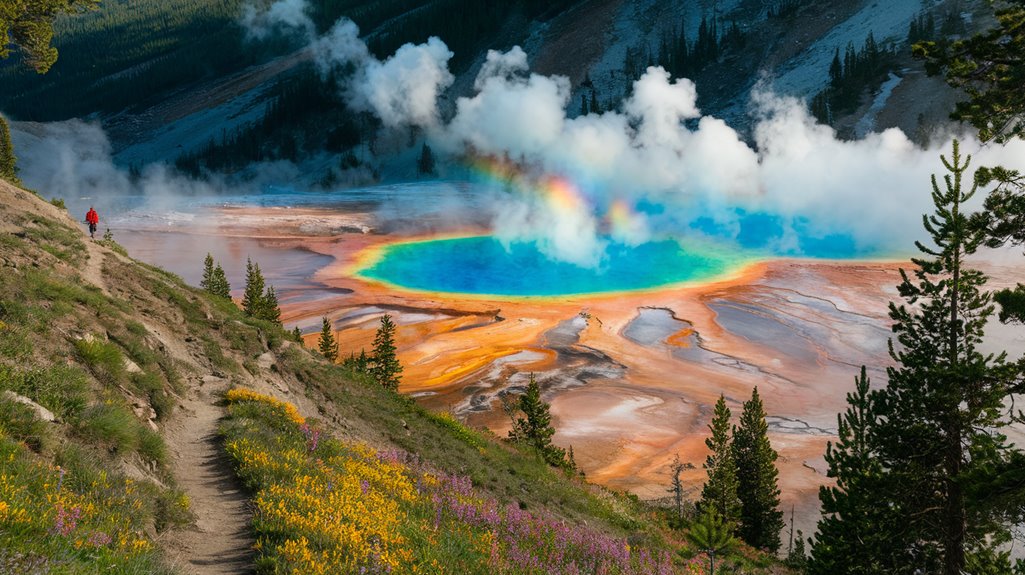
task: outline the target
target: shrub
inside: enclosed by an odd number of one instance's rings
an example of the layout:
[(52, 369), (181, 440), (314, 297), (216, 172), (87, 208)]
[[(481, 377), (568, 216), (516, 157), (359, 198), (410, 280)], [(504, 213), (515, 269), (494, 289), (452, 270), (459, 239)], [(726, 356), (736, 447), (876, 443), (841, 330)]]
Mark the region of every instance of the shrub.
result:
[(40, 452), (50, 444), (50, 435), (47, 423), (37, 418), (32, 408), (4, 397), (0, 396), (0, 437), (7, 436), (24, 443), (34, 451)]
[(117, 385), (124, 382), (126, 373), (124, 360), (124, 356), (116, 345), (95, 339), (89, 340), (84, 339), (75, 341), (75, 348), (80, 358), (89, 368), (97, 379), (109, 385)]
[(136, 451), (140, 445), (140, 433), (141, 425), (137, 418), (130, 411), (123, 407), (108, 403), (104, 403), (87, 408), (83, 413), (77, 425), (78, 431), (85, 437), (105, 443), (109, 447), (121, 453)]

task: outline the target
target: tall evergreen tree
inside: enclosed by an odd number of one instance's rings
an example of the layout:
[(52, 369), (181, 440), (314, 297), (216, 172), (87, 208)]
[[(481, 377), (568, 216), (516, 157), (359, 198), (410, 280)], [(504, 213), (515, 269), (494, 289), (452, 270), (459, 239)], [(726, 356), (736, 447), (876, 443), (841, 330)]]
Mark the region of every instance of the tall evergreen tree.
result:
[(331, 323), (327, 317), (322, 317), (322, 329), (318, 341), (318, 351), (327, 359), (333, 363), (337, 358), (339, 351), (339, 346), (334, 336)]
[[(1019, 480), (1011, 494), (994, 489), (1011, 487), (1002, 472), (1021, 464), (1024, 452), (1008, 443), (1001, 431), (1009, 422), (1003, 411), (1014, 393), (1021, 393), (1024, 363), (1008, 364), (1005, 353), (985, 356), (978, 348), (984, 335), (984, 326), (994, 310), (989, 293), (982, 290), (988, 278), (981, 272), (965, 267), (965, 260), (983, 244), (985, 235), (971, 225), (963, 206), (976, 193), (977, 183), (966, 190), (962, 182), (972, 158), (962, 156), (955, 140), (951, 158), (940, 157), (947, 171), (942, 188), (934, 175), (932, 182), (935, 212), (922, 220), (933, 245), (916, 244), (925, 257), (912, 259), (916, 268), (911, 276), (902, 270), (903, 281), (897, 288), (908, 305), (889, 305), (897, 342), (891, 342), (891, 355), (898, 365), (888, 369), (889, 383), (878, 399), (880, 422), (875, 433), (893, 489), (891, 504), (900, 503), (904, 508), (902, 528), (915, 540), (916, 563), (927, 571), (958, 575), (970, 564), (995, 556), (993, 547), (1007, 538), (1009, 509), (1022, 513), (1025, 482)], [(1008, 497), (1017, 498), (1017, 504), (1008, 508)]]
[(46, 73), (58, 58), (58, 50), (52, 46), (54, 20), (61, 14), (68, 14), (93, 9), (99, 4), (99, 0), (34, 0), (29, 2), (5, 2), (0, 9), (0, 59), (6, 59), (10, 54), (10, 46), (18, 46), (23, 56), (23, 61), (41, 74)]
[(259, 318), (282, 326), (280, 316), (280, 309), (274, 286), (269, 286), (262, 298), (260, 309)]
[(1006, 411), (1013, 394), (1022, 393), (1025, 362), (1008, 364), (1006, 354), (986, 355), (979, 351), (986, 322), (994, 310), (984, 286), (986, 276), (963, 265), (984, 241), (985, 233), (972, 225), (964, 207), (977, 189), (961, 185), (970, 165), (955, 142), (951, 159), (941, 157), (947, 171), (942, 186), (932, 177), (934, 213), (922, 219), (932, 245), (916, 244), (924, 256), (912, 260), (916, 267), (911, 274), (903, 271), (898, 291), (907, 304), (889, 306), (896, 341), (890, 341), (890, 353), (897, 365), (887, 369), (887, 387), (869, 394), (866, 378), (861, 378), (841, 430), (840, 443), (829, 452), (831, 471), (837, 478), (837, 488), (823, 492), (824, 516), (813, 552), (810, 573), (978, 573), (1011, 573), (1008, 555), (998, 549), (1009, 539), (1009, 527), (1025, 521), (1025, 452), (1009, 443), (1002, 431), (1014, 417)]
[(294, 341), (298, 343), (302, 344), (303, 342), (302, 332), (298, 326), (295, 326), (291, 334)]
[(731, 413), (726, 404), (724, 396), (721, 395), (715, 406), (714, 416), (709, 426), (712, 435), (704, 441), (710, 452), (704, 465), (708, 478), (702, 490), (701, 509), (708, 507), (714, 508), (720, 518), (728, 524), (737, 527), (741, 516), (741, 502), (738, 496), (738, 488), (737, 465), (730, 435), (731, 421)]
[(741, 522), (739, 533), (742, 539), (754, 547), (774, 552), (780, 548), (780, 532), (784, 525), (779, 505), (778, 471), (775, 465), (777, 454), (769, 442), (765, 411), (756, 386), (750, 400), (745, 402), (739, 425), (734, 431), (734, 450), (737, 464), (738, 494), (741, 504)]
[(212, 255), (208, 252), (204, 260), (203, 275), (200, 284), (201, 288), (208, 292), (212, 292), (214, 269), (214, 261)]
[(246, 315), (253, 317), (259, 317), (264, 304), (264, 298), (265, 282), (258, 264), (254, 264), (251, 259), (247, 259), (246, 278), (246, 283), (242, 301), (242, 308)]
[(216, 263), (209, 252), (204, 260), (204, 266), (203, 275), (199, 286), (209, 293), (230, 300), (230, 288), (222, 267)]
[(231, 300), (231, 288), (224, 271), (220, 264), (218, 262), (214, 267), (212, 274), (211, 285), (208, 291), (214, 295), (221, 297), (228, 300)]
[(10, 135), (8, 123), (4, 117), (0, 115), (0, 179), (6, 180), (16, 185), (20, 185), (17, 173), (16, 159)]
[(540, 387), (533, 374), (531, 374), (526, 392), (520, 396), (517, 407), (523, 413), (523, 417), (517, 418), (509, 435), (510, 439), (524, 443), (534, 448), (550, 465), (559, 466), (563, 464), (565, 457), (565, 451), (554, 445), (551, 440), (555, 432), (551, 422), (549, 406), (541, 397)]
[(386, 314), (381, 319), (381, 324), (377, 331), (373, 344), (373, 349), (371, 365), (369, 371), (376, 382), (385, 387), (397, 391), (400, 381), (400, 375), (403, 369), (396, 355), (395, 336), (396, 327), (392, 320), (390, 315)]
[[(992, 4), (995, 10), (995, 27), (952, 43), (926, 41), (918, 42), (914, 47), (915, 56), (927, 59), (926, 68), (930, 74), (944, 73), (949, 84), (964, 91), (969, 97), (967, 101), (958, 103), (951, 117), (971, 124), (977, 129), (980, 139), (1003, 143), (1016, 138), (1025, 138), (1025, 92), (1020, 87), (1025, 84), (1025, 0), (1009, 0)], [(987, 242), (990, 247), (998, 247), (1006, 243), (1025, 245), (1025, 175), (1013, 170), (997, 168), (990, 170), (980, 169), (978, 173), (987, 184), (995, 179), (1001, 185), (987, 197), (981, 221), (989, 237)], [(998, 293), (993, 297), (1001, 307), (1000, 320), (1025, 323), (1025, 283)]]
[(875, 575), (912, 573), (915, 568), (911, 563), (901, 566), (903, 554), (911, 543), (901, 535), (900, 502), (892, 502), (882, 495), (887, 492), (887, 480), (873, 434), (879, 423), (875, 403), (866, 369), (862, 367), (860, 376), (855, 380), (855, 392), (847, 394), (847, 412), (838, 416), (838, 437), (836, 443), (828, 442), (825, 457), (828, 467), (828, 476), (836, 480), (835, 486), (821, 486), (819, 493), (822, 513), (806, 570), (808, 575), (835, 575), (839, 573), (854, 575)]

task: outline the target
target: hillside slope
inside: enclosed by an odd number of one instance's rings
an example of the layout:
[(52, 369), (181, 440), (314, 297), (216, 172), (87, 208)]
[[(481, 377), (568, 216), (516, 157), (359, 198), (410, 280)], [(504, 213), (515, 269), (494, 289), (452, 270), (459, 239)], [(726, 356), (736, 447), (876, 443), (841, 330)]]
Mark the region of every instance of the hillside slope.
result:
[[(398, 453), (435, 474), (463, 478), (482, 499), (625, 540), (640, 548), (687, 552), (682, 532), (667, 529), (664, 513), (565, 474), (483, 432), (467, 429), (445, 415), (438, 415), (339, 366), (331, 365), (290, 341), (278, 326), (244, 317), (233, 303), (217, 300), (183, 284), (177, 277), (129, 258), (113, 240), (90, 240), (67, 213), (32, 194), (0, 181), (0, 201), (6, 208), (0, 219), (0, 389), (7, 391), (0, 401), (0, 446), (7, 457), (0, 466), (0, 572), (25, 572), (23, 565), (57, 573), (80, 572), (99, 556), (112, 572), (238, 573), (254, 564), (249, 493), (239, 487), (218, 431), (225, 413), (224, 394), (232, 386), (289, 402), (321, 429), (348, 445), (365, 445), (376, 452)], [(749, 550), (736, 561), (770, 568), (775, 562)], [(681, 570), (685, 557), (672, 554)]]

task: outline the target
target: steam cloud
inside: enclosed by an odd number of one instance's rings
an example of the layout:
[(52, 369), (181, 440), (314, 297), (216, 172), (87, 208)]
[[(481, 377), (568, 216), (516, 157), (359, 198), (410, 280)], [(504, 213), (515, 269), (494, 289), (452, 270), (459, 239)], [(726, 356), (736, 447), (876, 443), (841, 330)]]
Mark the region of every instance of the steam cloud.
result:
[[(817, 124), (801, 100), (774, 95), (766, 85), (757, 87), (751, 99), (756, 120), (753, 148), (722, 120), (700, 114), (695, 83), (685, 79), (673, 80), (663, 68), (651, 67), (634, 85), (632, 94), (619, 111), (568, 118), (571, 87), (568, 78), (530, 73), (527, 54), (517, 46), (506, 52), (489, 51), (474, 84), (475, 94), (457, 99), (453, 116), (446, 122), (439, 122), (438, 95), (453, 82), (446, 65), (452, 54), (437, 37), (421, 45), (407, 44), (383, 62), (371, 56), (352, 21), (342, 20), (326, 35), (311, 40), (322, 71), (353, 66), (357, 72), (345, 80), (342, 91), (355, 108), (373, 111), (387, 127), (417, 126), (425, 129), (432, 143), (452, 154), (472, 152), (513, 159), (543, 174), (562, 174), (583, 188), (585, 200), (555, 212), (542, 196), (508, 197), (495, 207), (494, 229), (505, 240), (533, 239), (553, 258), (588, 266), (600, 265), (607, 235), (603, 218), (614, 201), (666, 207), (639, 215), (627, 229), (613, 232), (613, 239), (629, 243), (643, 242), (653, 230), (690, 229), (697, 220), (726, 234), (740, 234), (742, 214), (769, 214), (783, 223), (774, 250), (799, 254), (798, 231), (811, 236), (849, 235), (860, 248), (886, 249), (905, 247), (919, 234), (919, 216), (930, 209), (929, 176), (941, 169), (937, 156), (950, 150), (949, 138), (925, 150), (914, 145), (900, 130), (892, 129), (855, 141), (839, 140), (831, 128)], [(976, 165), (999, 164), (1022, 167), (1025, 144), (1018, 139), (1004, 147), (982, 147), (973, 137), (963, 136), (964, 150), (978, 154)]]
[[(438, 106), (439, 98), (455, 79), (447, 66), (453, 54), (439, 38), (403, 46), (383, 61), (371, 54), (352, 21), (341, 19), (326, 34), (317, 34), (306, 0), (278, 0), (262, 8), (247, 5), (240, 20), (254, 39), (278, 32), (303, 34), (322, 73), (337, 72), (340, 91), (350, 108), (372, 112), (389, 128), (420, 127), (437, 151), (457, 156), (469, 152), (509, 159), (528, 168), (541, 185), (550, 174), (575, 182), (580, 197), (554, 207), (543, 194), (494, 194), (492, 223), (497, 235), (507, 241), (534, 240), (553, 258), (586, 266), (600, 266), (608, 239), (635, 245), (659, 234), (700, 231), (721, 236), (742, 236), (745, 215), (763, 214), (780, 222), (772, 248), (781, 253), (801, 253), (800, 237), (850, 236), (860, 249), (906, 249), (920, 233), (920, 215), (930, 210), (929, 176), (943, 170), (937, 156), (950, 150), (949, 137), (923, 150), (894, 128), (856, 141), (839, 140), (831, 128), (817, 124), (799, 99), (774, 95), (768, 86), (756, 87), (750, 104), (756, 120), (752, 146), (722, 120), (700, 113), (694, 82), (672, 78), (663, 68), (651, 67), (635, 83), (621, 110), (571, 117), (566, 112), (572, 96), (568, 78), (531, 73), (527, 54), (517, 46), (506, 52), (488, 51), (469, 96), (459, 97), (443, 117)], [(94, 155), (55, 150), (46, 153), (50, 181), (34, 184), (47, 189), (74, 190), (92, 178), (113, 189), (212, 186), (178, 179), (157, 167), (146, 171), (140, 184), (103, 170), (109, 163), (109, 144), (73, 145), (76, 150), (94, 149)], [(984, 147), (972, 137), (962, 137), (964, 151), (977, 155), (975, 164), (1025, 168), (1025, 143), (1018, 139), (1002, 147)], [(609, 227), (609, 212), (617, 204), (639, 208), (626, 225)], [(99, 128), (78, 123), (73, 129), (100, 140)], [(25, 160), (24, 172), (48, 174)], [(69, 169), (52, 167), (64, 157)]]

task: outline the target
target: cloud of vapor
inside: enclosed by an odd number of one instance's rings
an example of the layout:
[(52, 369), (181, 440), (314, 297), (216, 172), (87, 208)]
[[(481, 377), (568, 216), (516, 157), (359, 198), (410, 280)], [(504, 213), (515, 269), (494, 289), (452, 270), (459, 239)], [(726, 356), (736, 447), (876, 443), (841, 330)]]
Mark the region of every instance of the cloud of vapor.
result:
[[(387, 127), (418, 126), (424, 128), (436, 148), (453, 156), (471, 154), (511, 160), (526, 169), (540, 193), (495, 194), (493, 226), (497, 235), (506, 241), (533, 240), (551, 257), (585, 266), (599, 266), (608, 240), (637, 244), (656, 234), (703, 233), (740, 239), (755, 232), (773, 235), (763, 248), (801, 256), (804, 238), (846, 237), (860, 250), (890, 251), (906, 249), (921, 232), (918, 224), (921, 214), (930, 210), (929, 177), (942, 169), (937, 156), (950, 150), (949, 138), (925, 150), (914, 145), (900, 130), (892, 129), (855, 141), (840, 140), (831, 128), (817, 124), (802, 101), (777, 95), (761, 84), (754, 91), (750, 105), (756, 120), (752, 146), (722, 120), (702, 114), (697, 105), (697, 86), (688, 79), (674, 79), (661, 67), (650, 67), (636, 82), (621, 110), (571, 117), (567, 110), (573, 90), (567, 77), (532, 74), (525, 50), (489, 51), (473, 84), (473, 94), (458, 98), (450, 117), (440, 120), (437, 99), (454, 80), (446, 65), (453, 54), (438, 37), (419, 45), (407, 44), (382, 62), (370, 54), (353, 22), (344, 19), (311, 43), (322, 71), (353, 69), (351, 75), (343, 75), (342, 93), (355, 109), (373, 111)], [(980, 153), (976, 165), (1003, 164), (1023, 168), (1025, 145), (1018, 140), (1003, 148), (984, 148), (971, 136), (962, 138), (965, 151)], [(565, 178), (579, 188), (571, 201), (554, 202), (542, 191), (553, 176)], [(609, 226), (611, 205), (643, 207), (617, 226)], [(769, 230), (750, 230), (752, 216), (771, 224)]]
[(12, 140), (18, 153), (19, 176), (26, 185), (45, 194), (63, 198), (76, 216), (92, 204), (103, 214), (128, 211), (145, 206), (145, 217), (165, 212), (173, 215), (182, 208), (181, 202), (189, 202), (195, 199), (247, 193), (260, 189), (269, 182), (292, 181), (298, 178), (297, 167), (284, 161), (254, 166), (250, 178), (243, 182), (229, 182), (214, 176), (197, 179), (187, 177), (162, 164), (151, 164), (134, 177), (113, 162), (112, 145), (99, 123), (74, 120), (47, 123), (15, 122), (11, 125)]
[(285, 32), (298, 32), (312, 39), (316, 33), (316, 27), (309, 15), (309, 6), (306, 0), (276, 0), (269, 5), (261, 7), (249, 3), (243, 7), (240, 23), (245, 30), (248, 38), (259, 40), (267, 38), (278, 31)]
[[(525, 50), (488, 51), (470, 92), (456, 99), (443, 116), (438, 103), (455, 79), (447, 66), (453, 54), (439, 38), (400, 47), (391, 57), (380, 59), (371, 54), (354, 23), (343, 18), (322, 36), (315, 32), (307, 0), (277, 0), (258, 8), (247, 6), (242, 16), (253, 37), (288, 31), (304, 33), (320, 71), (340, 79), (339, 89), (348, 106), (375, 114), (387, 128), (420, 127), (441, 157), (485, 157), (516, 166), (516, 186), (500, 178), (484, 181), (474, 218), (489, 212), (494, 233), (505, 242), (534, 241), (550, 257), (588, 267), (600, 267), (610, 241), (634, 245), (663, 236), (706, 235), (786, 255), (806, 255), (810, 242), (841, 236), (863, 252), (904, 253), (921, 235), (920, 215), (931, 210), (930, 175), (944, 171), (938, 155), (950, 152), (950, 139), (939, 139), (926, 150), (917, 146), (894, 128), (852, 142), (839, 139), (831, 128), (818, 124), (799, 99), (780, 96), (761, 84), (753, 92), (750, 108), (755, 120), (750, 144), (721, 119), (702, 114), (697, 105), (697, 88), (691, 80), (672, 78), (663, 68), (651, 67), (640, 77), (618, 111), (571, 116), (572, 87), (568, 78), (532, 73)], [(136, 179), (113, 167), (109, 142), (98, 125), (74, 121), (47, 125), (22, 124), (15, 127), (15, 145), (22, 151), (22, 177), (33, 187), (70, 198), (90, 198), (100, 194), (180, 197), (238, 191), (213, 178), (199, 182), (151, 165)], [(972, 137), (963, 137), (962, 150), (976, 155), (974, 166), (998, 164), (1025, 170), (1025, 143), (1018, 139), (1003, 147), (983, 146)], [(277, 170), (276, 177), (302, 181), (295, 166), (282, 164), (255, 171)]]

